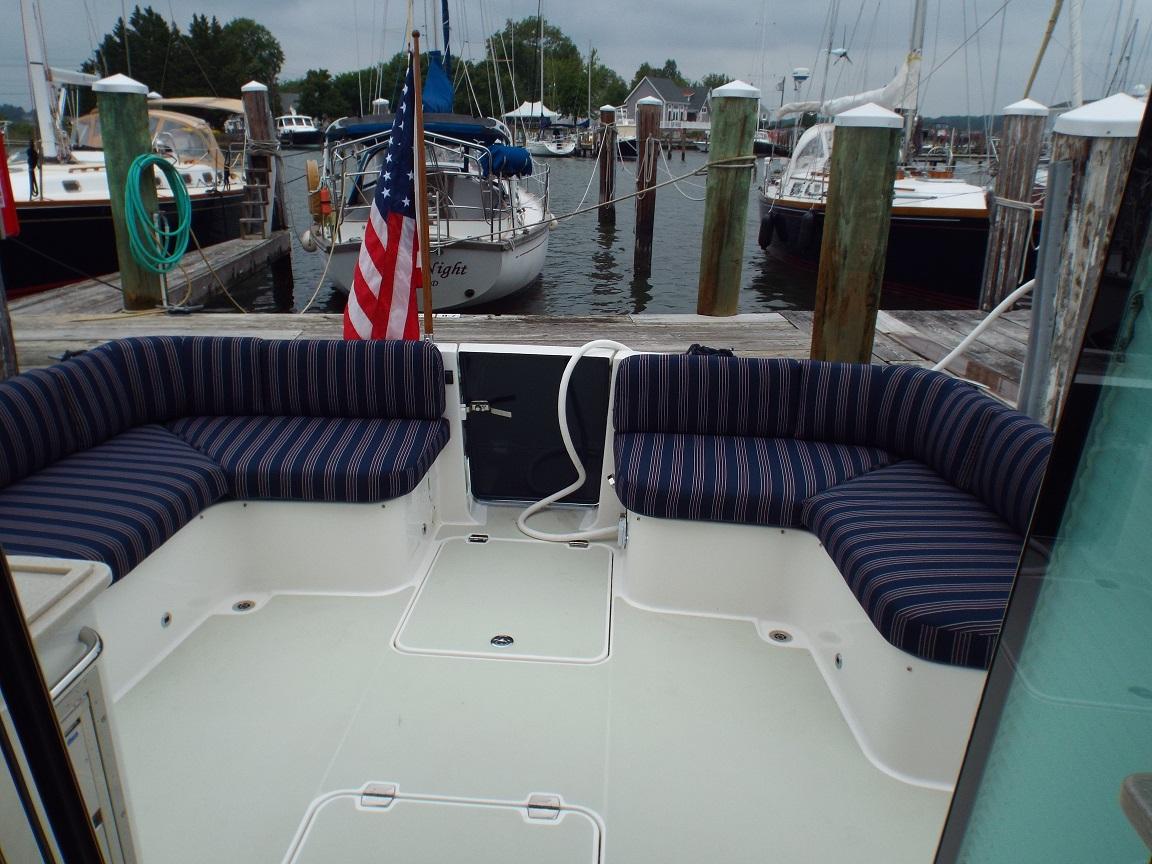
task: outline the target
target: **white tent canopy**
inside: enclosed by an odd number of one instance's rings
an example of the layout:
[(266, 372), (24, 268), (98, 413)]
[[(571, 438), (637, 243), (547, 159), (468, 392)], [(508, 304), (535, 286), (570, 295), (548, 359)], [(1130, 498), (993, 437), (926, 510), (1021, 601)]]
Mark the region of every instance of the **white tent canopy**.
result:
[(541, 116), (549, 119), (555, 119), (559, 117), (559, 113), (549, 109), (540, 102), (529, 102), (525, 101), (518, 108), (503, 115), (504, 119), (539, 119)]

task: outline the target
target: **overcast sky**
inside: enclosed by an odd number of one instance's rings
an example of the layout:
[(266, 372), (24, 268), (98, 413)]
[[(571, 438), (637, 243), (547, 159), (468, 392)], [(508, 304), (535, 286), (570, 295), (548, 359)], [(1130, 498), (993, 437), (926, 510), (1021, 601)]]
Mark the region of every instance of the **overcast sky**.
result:
[[(544, 17), (571, 37), (585, 54), (591, 44), (602, 61), (629, 81), (642, 61), (658, 66), (671, 57), (690, 80), (716, 71), (760, 86), (766, 105), (779, 104), (778, 81), (796, 67), (810, 67), (813, 75), (799, 97), (818, 98), (825, 64), (830, 0), (667, 0), (659, 4), (621, 0), (543, 0)], [(929, 0), (921, 107), (926, 115), (982, 113), (1020, 99), (1051, 11), (1051, 0)], [(193, 11), (216, 16), (225, 21), (241, 15), (257, 19), (279, 39), (286, 56), (282, 77), (297, 77), (310, 68), (323, 67), (335, 72), (364, 67), (403, 48), (406, 6), (399, 0), (247, 0), (242, 5), (221, 0), (192, 0), (178, 5), (160, 0), (152, 6), (186, 29)], [(850, 60), (836, 60), (829, 71), (828, 95), (845, 95), (885, 84), (909, 48), (913, 0), (840, 0), (833, 47), (847, 49)], [(1101, 97), (1118, 70), (1124, 36), (1135, 27), (1126, 74), (1128, 84), (1148, 83), (1152, 68), (1149, 28), (1152, 23), (1152, 0), (1088, 0), (1084, 16), (1084, 90), (1087, 98)], [(121, 10), (120, 0), (27, 0), (40, 3), (49, 28), (45, 36), (49, 61), (52, 66), (74, 68), (91, 56), (99, 35), (109, 32)], [(505, 19), (535, 16), (536, 0), (452, 0), (455, 53), (478, 60), (485, 35), (498, 29)], [(1072, 90), (1067, 2), (1031, 96), (1049, 105), (1069, 99)], [(30, 106), (20, 27), (0, 29), (0, 101)], [(423, 3), (416, 22), (424, 30)]]

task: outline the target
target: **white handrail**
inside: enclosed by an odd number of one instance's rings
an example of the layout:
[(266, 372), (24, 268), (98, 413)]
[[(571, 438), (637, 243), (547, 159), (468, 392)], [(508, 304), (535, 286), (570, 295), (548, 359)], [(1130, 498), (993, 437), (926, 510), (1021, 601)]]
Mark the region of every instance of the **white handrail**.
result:
[(966, 351), (969, 346), (978, 339), (991, 324), (1026, 294), (1031, 291), (1035, 284), (1035, 278), (1020, 286), (1012, 292), (998, 305), (955, 348), (940, 361), (932, 367), (933, 371), (942, 371), (955, 359)]

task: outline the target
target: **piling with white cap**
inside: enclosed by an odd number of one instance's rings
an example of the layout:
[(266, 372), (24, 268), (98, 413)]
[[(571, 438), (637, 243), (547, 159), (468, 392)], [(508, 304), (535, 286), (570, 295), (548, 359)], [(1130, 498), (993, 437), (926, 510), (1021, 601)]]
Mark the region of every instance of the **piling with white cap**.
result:
[(246, 127), (245, 147), (249, 201), (245, 215), (241, 217), (242, 235), (250, 237), (259, 236), (268, 238), (273, 230), (285, 227), (288, 223), (285, 211), (285, 200), (279, 144), (274, 126), (268, 87), (258, 81), (251, 81), (241, 87)]
[(814, 314), (811, 353), (812, 359), (870, 363), (880, 300), (902, 123), (902, 116), (872, 103), (841, 113), (834, 118), (835, 131), (825, 212)]
[(1004, 108), (1001, 156), (989, 213), (989, 233), (981, 292), (980, 307), (987, 311), (995, 307), (1021, 284), (1024, 259), (1033, 240), (1038, 213), (1032, 206), (1032, 195), (1048, 114), (1047, 107), (1031, 99), (1023, 99)]
[[(139, 156), (151, 153), (153, 149), (147, 107), (148, 87), (122, 74), (118, 74), (98, 80), (91, 86), (97, 97), (110, 206), (115, 236), (124, 310), (151, 309), (163, 303), (160, 275), (139, 265), (133, 256), (125, 209), (125, 186), (132, 163)], [(153, 171), (141, 172), (140, 199), (146, 212), (153, 215), (158, 211)]]
[[(1057, 245), (1054, 286), (1042, 285), (1044, 291), (1051, 294), (1052, 312), (1040, 326), (1051, 329), (1044, 336), (1051, 339), (1051, 351), (1022, 380), (1021, 407), (1053, 428), (1058, 421), (1105, 264), (1146, 104), (1122, 92), (1062, 114), (1055, 125), (1051, 151), (1051, 170), (1063, 163), (1070, 164), (1072, 181), (1062, 211), (1062, 224), (1045, 224), (1045, 240)], [(1049, 208), (1054, 203), (1049, 194)]]
[(699, 270), (697, 313), (703, 315), (728, 316), (737, 314), (743, 255), (749, 191), (755, 172), (754, 141), (759, 111), (760, 90), (744, 82), (734, 81), (714, 89), (711, 94), (712, 118), (704, 223)]

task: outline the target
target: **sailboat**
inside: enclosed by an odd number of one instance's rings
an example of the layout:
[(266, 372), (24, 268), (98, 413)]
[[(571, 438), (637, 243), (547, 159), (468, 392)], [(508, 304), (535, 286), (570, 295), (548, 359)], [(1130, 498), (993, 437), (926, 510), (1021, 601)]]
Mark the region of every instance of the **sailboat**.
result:
[[(512, 145), (512, 133), (502, 121), (452, 114), (453, 88), (445, 68), (448, 52), (429, 52), (428, 79), (424, 95), (424, 133), (428, 191), (427, 212), (431, 248), (432, 300), (434, 311), (468, 308), (505, 298), (532, 285), (542, 271), (547, 252), (552, 218), (548, 208), (548, 170), (534, 164), (528, 152)], [(322, 170), (312, 162), (317, 182), (309, 182), (314, 221), (305, 241), (329, 257), (327, 274), (340, 290), (350, 291), (380, 171), (391, 135), (391, 120), (384, 118), (364, 118), (364, 122), (338, 122), (329, 130)]]
[(542, 0), (538, 0), (538, 22), (539, 30), (538, 45), (540, 101), (533, 106), (539, 110), (536, 116), (537, 126), (537, 134), (535, 139), (527, 141), (525, 146), (531, 155), (552, 158), (574, 156), (578, 142), (571, 125), (562, 125), (552, 122), (559, 116), (544, 107), (544, 31), (542, 13)]
[[(931, 298), (936, 305), (970, 307), (978, 302), (989, 223), (985, 188), (955, 178), (950, 170), (906, 167), (898, 171), (894, 191), (884, 277), (886, 285)], [(759, 189), (760, 221), (758, 244), (774, 254), (812, 264), (819, 261), (834, 133), (834, 124), (823, 122), (805, 129), (780, 171), (769, 162)], [(917, 1), (910, 52), (892, 80), (882, 87), (844, 97), (787, 103), (778, 109), (779, 117), (814, 112), (827, 118), (869, 103), (907, 114), (905, 146), (909, 147), (918, 98), (925, 0)]]
[[(75, 119), (71, 133), (64, 129), (65, 87), (89, 87), (98, 76), (50, 67), (46, 60), (43, 34), (34, 0), (20, 0), (40, 146), (39, 195), (32, 196), (24, 161), (9, 163), (21, 232), (19, 236), (3, 241), (1, 261), (9, 295), (25, 294), (119, 270), (98, 112)], [(153, 147), (176, 165), (188, 192), (192, 214), (192, 230), (203, 247), (240, 236), (246, 194), (243, 171), (221, 151), (207, 122), (189, 114), (157, 108), (148, 111)], [(175, 211), (174, 197), (165, 175), (157, 173), (157, 196), (161, 213), (172, 216)]]

